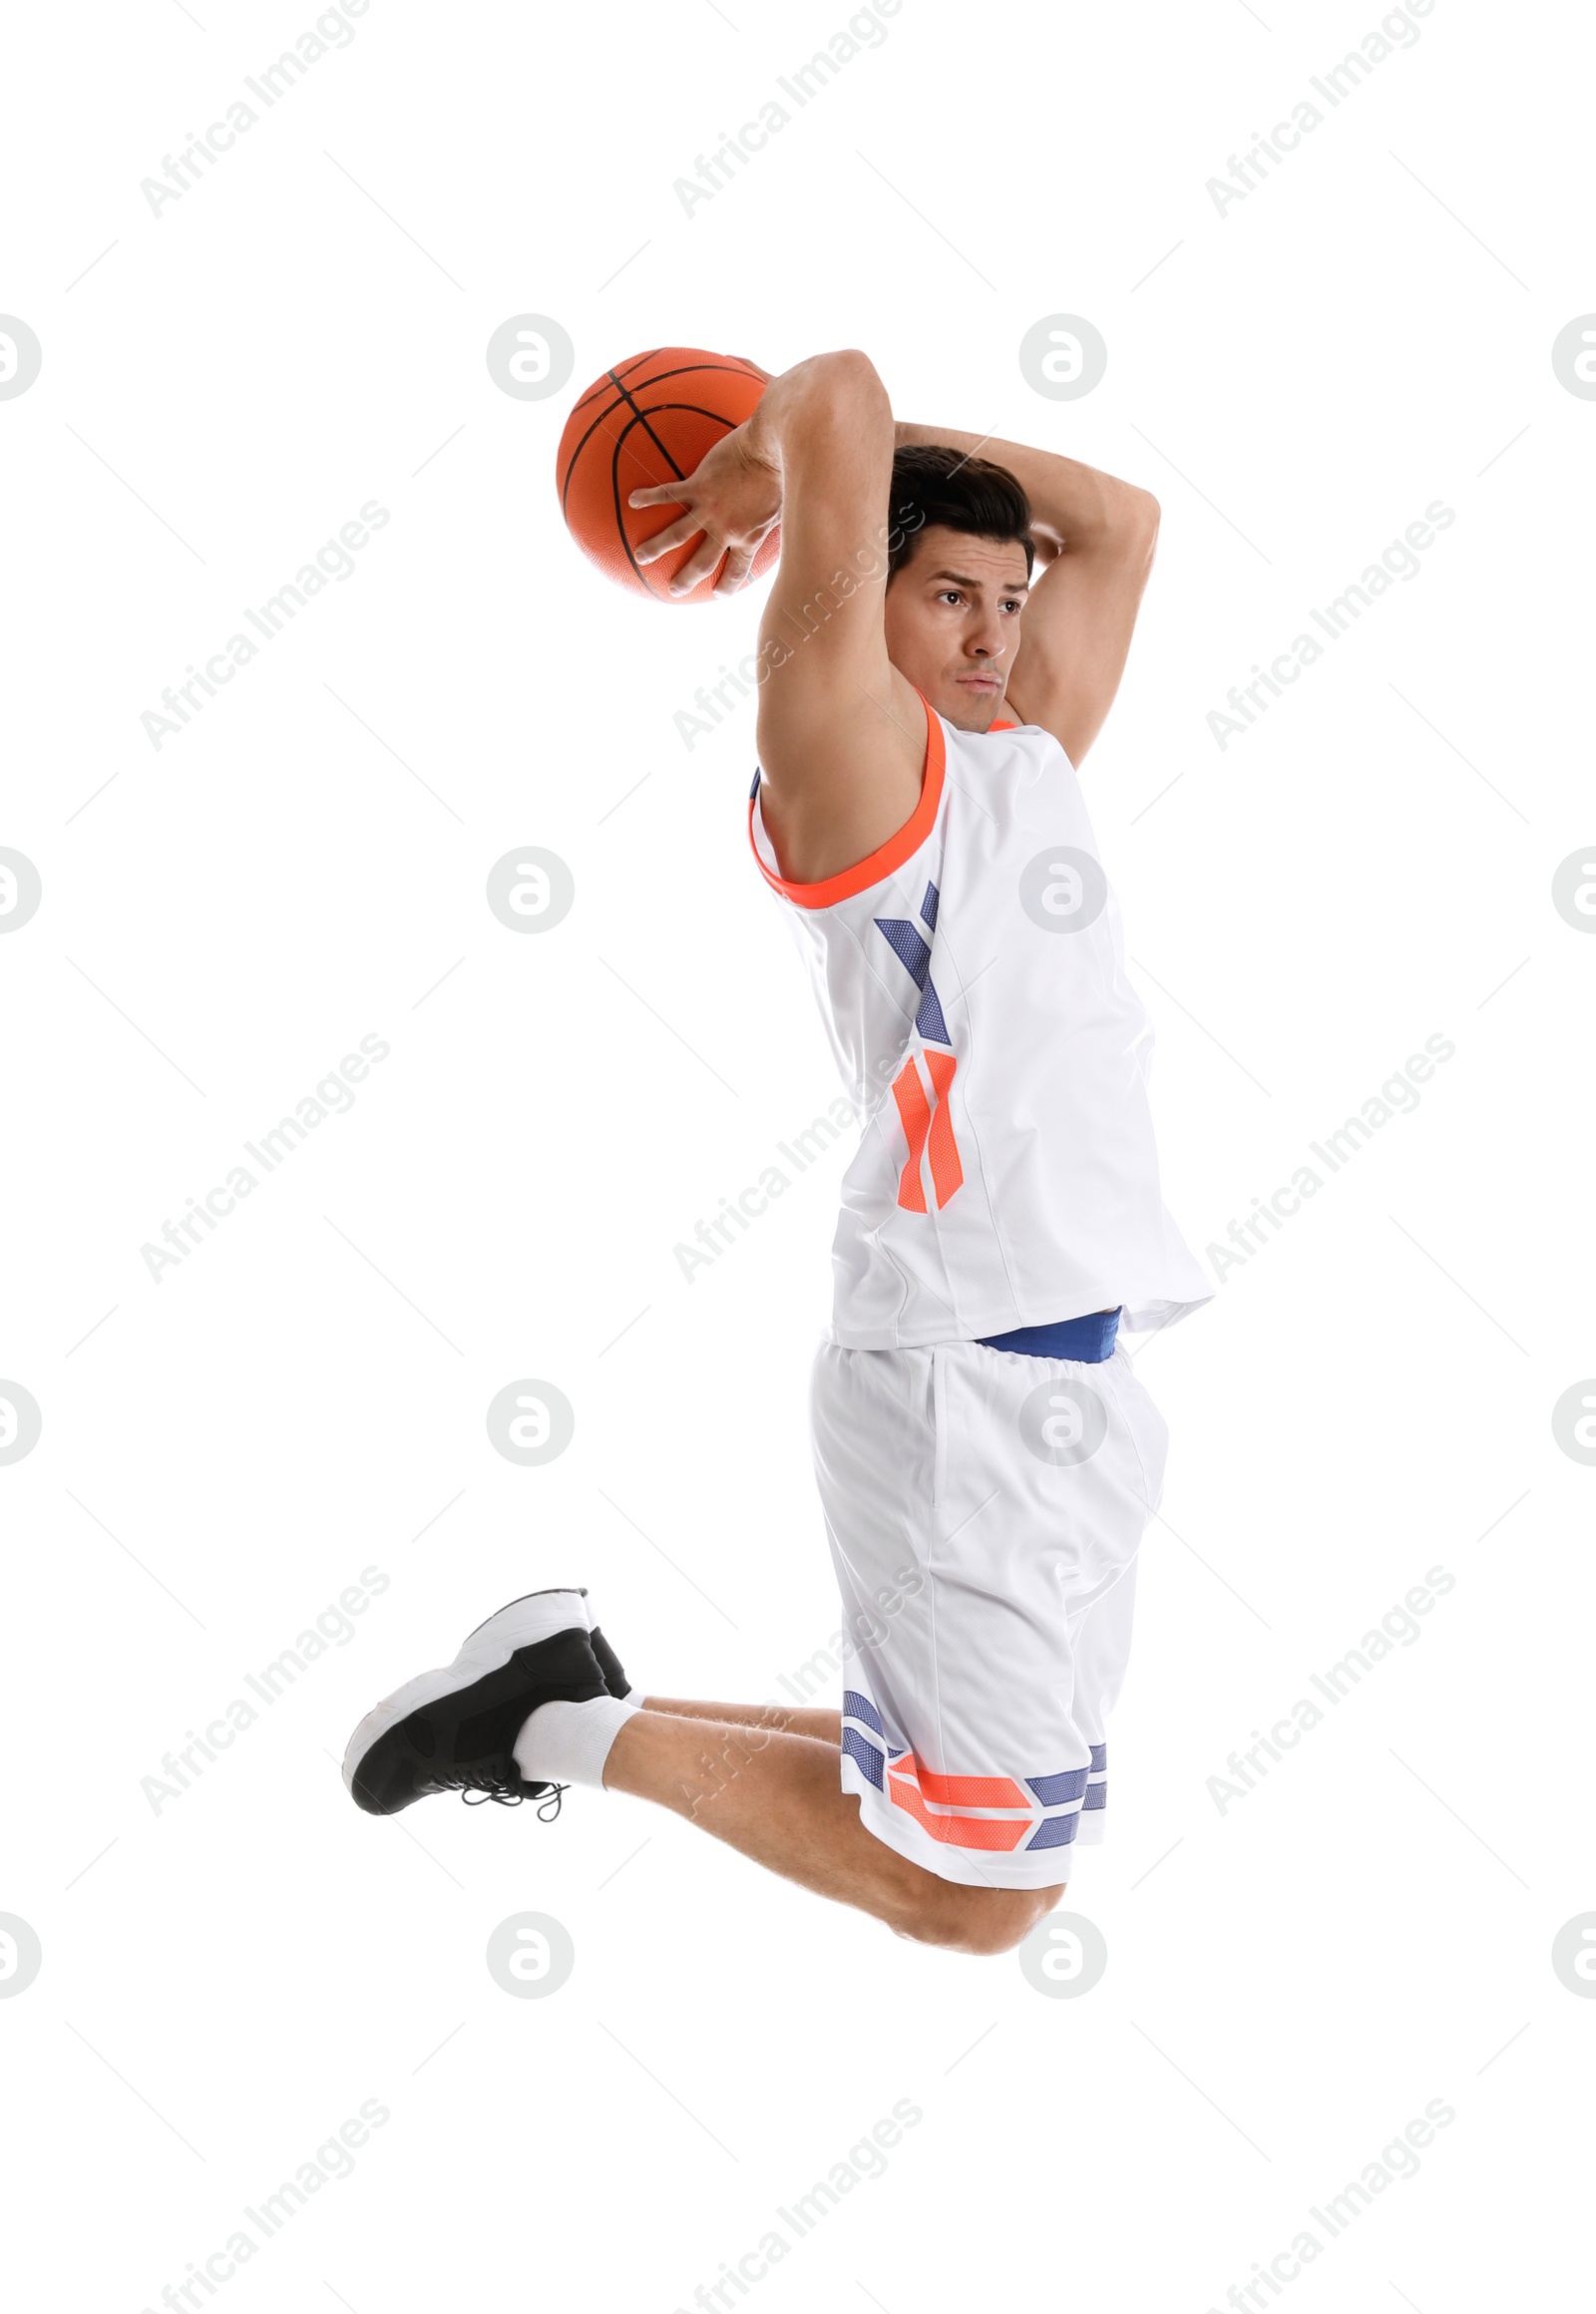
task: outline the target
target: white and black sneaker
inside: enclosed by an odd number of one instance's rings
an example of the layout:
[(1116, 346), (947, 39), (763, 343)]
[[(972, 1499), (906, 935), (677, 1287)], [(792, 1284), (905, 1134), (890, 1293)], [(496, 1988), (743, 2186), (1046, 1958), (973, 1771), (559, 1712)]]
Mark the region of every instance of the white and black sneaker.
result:
[(603, 1675), (607, 1692), (616, 1699), (623, 1699), (630, 1691), (630, 1684), (616, 1656), (599, 1629), (595, 1625), (590, 1631), (590, 1645)]
[(588, 1626), (584, 1590), (560, 1589), (531, 1593), (502, 1609), (467, 1636), (452, 1666), (414, 1678), (368, 1714), (350, 1739), (343, 1765), (345, 1786), (363, 1811), (387, 1816), (434, 1792), (457, 1789), (470, 1802), (517, 1804), (528, 1798), (554, 1800), (556, 1812), (563, 1786), (525, 1780), (513, 1755), (523, 1723), (538, 1706), (556, 1700), (579, 1702), (625, 1690), (624, 1676), (612, 1652)]
[[(607, 1692), (616, 1699), (623, 1699), (630, 1691), (630, 1684), (613, 1650), (598, 1626), (591, 1626), (589, 1635), (594, 1654), (603, 1675)], [(586, 1602), (589, 1597), (587, 1586), (574, 1587), (574, 1596)], [(588, 1616), (589, 1611), (585, 1605), (582, 1611), (584, 1618)]]

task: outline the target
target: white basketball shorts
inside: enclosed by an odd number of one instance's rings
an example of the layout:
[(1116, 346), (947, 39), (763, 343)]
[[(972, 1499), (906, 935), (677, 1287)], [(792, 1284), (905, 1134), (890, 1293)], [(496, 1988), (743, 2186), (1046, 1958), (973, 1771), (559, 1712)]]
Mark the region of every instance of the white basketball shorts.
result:
[(1038, 1888), (1066, 1883), (1075, 1849), (1101, 1841), (1106, 1797), (1106, 1721), (1128, 1660), (1138, 1545), (1161, 1494), (1169, 1431), (1121, 1346), (1102, 1363), (1029, 1356), (963, 1341), (909, 1350), (855, 1350), (823, 1340), (812, 1374), (812, 1432), (817, 1476), (852, 1649), (844, 1675), (842, 1788), (859, 1796), (864, 1825), (895, 1851), (943, 1878), (970, 1885)]

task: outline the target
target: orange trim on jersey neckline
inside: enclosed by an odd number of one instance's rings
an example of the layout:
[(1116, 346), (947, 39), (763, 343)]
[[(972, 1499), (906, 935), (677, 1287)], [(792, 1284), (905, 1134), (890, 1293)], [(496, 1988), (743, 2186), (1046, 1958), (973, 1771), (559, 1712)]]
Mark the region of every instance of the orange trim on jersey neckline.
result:
[(987, 728), (992, 732), (1016, 729), (1020, 727), (1017, 723), (1010, 720), (996, 720)]
[(766, 865), (753, 838), (753, 814), (757, 793), (749, 798), (749, 837), (756, 864), (771, 888), (798, 906), (814, 910), (825, 909), (871, 889), (901, 868), (928, 839), (936, 820), (944, 783), (946, 753), (942, 722), (923, 695), (918, 692), (927, 717), (927, 742), (922, 788), (915, 810), (897, 833), (860, 863), (820, 882), (805, 884), (784, 880)]

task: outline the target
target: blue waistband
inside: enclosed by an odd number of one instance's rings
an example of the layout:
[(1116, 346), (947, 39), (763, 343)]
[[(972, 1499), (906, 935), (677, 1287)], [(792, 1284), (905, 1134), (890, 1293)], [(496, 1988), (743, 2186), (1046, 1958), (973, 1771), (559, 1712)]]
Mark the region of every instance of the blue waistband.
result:
[(1113, 1354), (1120, 1312), (1118, 1308), (1048, 1325), (1025, 1327), (992, 1338), (979, 1338), (982, 1346), (1023, 1354), (1088, 1362), (1104, 1362)]

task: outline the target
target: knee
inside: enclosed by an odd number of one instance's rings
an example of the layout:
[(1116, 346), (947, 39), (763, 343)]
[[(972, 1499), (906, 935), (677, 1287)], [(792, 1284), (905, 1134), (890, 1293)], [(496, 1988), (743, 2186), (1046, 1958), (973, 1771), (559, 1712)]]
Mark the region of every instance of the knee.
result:
[(909, 1940), (975, 1956), (995, 1956), (1014, 1950), (1036, 1924), (1055, 1906), (1064, 1892), (1063, 1885), (1035, 1890), (981, 1888), (936, 1881), (918, 1900), (897, 1932)]

